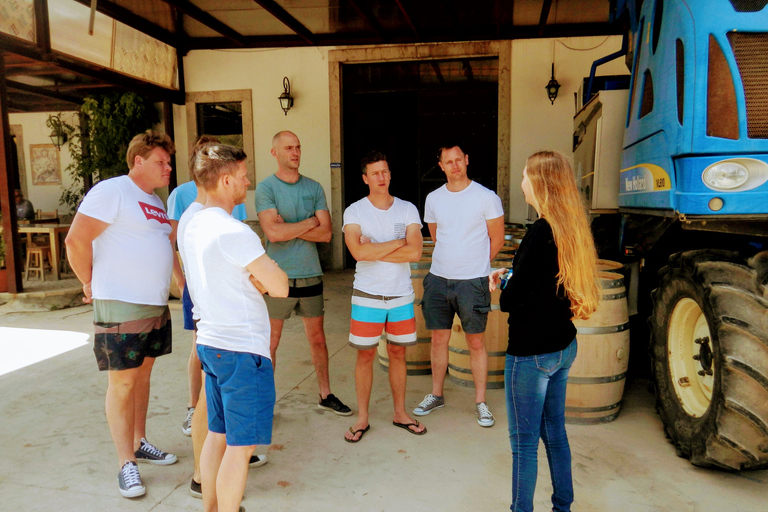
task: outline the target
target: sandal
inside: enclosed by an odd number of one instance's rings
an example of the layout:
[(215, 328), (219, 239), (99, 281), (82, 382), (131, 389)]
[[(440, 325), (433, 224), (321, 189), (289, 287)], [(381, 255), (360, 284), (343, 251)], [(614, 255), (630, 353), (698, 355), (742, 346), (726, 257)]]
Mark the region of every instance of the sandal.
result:
[(356, 440), (354, 439), (348, 439), (345, 435), (344, 440), (350, 443), (356, 443), (360, 441), (363, 437), (370, 429), (370, 424), (363, 429), (355, 430), (351, 427), (349, 429), (353, 436), (358, 435), (356, 434), (360, 433), (360, 435)]
[(414, 427), (419, 428), (420, 424), (417, 420), (416, 423), (399, 423), (393, 421), (393, 425), (405, 429), (415, 435), (424, 435), (427, 431), (426, 427), (421, 431), (415, 431), (409, 427)]

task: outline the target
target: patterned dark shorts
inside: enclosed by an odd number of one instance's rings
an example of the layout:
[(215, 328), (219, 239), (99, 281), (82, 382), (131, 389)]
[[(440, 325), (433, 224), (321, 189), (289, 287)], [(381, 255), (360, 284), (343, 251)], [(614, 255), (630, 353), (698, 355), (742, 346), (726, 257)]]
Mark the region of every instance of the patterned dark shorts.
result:
[(116, 371), (137, 368), (143, 364), (145, 356), (154, 358), (171, 353), (172, 349), (172, 333), (170, 312), (167, 306), (163, 313), (156, 317), (125, 321), (118, 323), (94, 322), (95, 335), (94, 340), (94, 351), (98, 365), (100, 371)]

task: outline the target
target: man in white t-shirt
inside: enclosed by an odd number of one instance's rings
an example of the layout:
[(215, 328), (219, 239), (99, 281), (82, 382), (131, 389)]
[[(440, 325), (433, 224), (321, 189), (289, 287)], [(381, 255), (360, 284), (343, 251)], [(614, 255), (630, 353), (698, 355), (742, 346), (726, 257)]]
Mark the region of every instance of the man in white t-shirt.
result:
[[(200, 361), (197, 355), (197, 324), (200, 319), (198, 308), (194, 307), (183, 272), (180, 276), (183, 287), (184, 329), (193, 331), (193, 343), (188, 365), (188, 374), (190, 386), (190, 402), (193, 406), (188, 408), (188, 414), (181, 431), (192, 437), (194, 466), (194, 471), (190, 484), (190, 495), (196, 498), (202, 498), (200, 467), (200, 457), (203, 445), (208, 432), (207, 423), (207, 402), (203, 385), (204, 379)], [(183, 212), (174, 211), (170, 195), (168, 201), (171, 224), (174, 229), (171, 238), (178, 238), (178, 249), (186, 271), (187, 259), (184, 246), (182, 242), (187, 226), (197, 212), (202, 210), (207, 200), (206, 191), (198, 182), (195, 172), (197, 162), (196, 153), (207, 144), (218, 144), (219, 140), (209, 136), (200, 136), (194, 145), (189, 163), (189, 172), (196, 190), (196, 195), (193, 202), (185, 207)], [(268, 462), (267, 454), (252, 455), (249, 463), (249, 467), (260, 467)], [(241, 221), (245, 219), (243, 204), (238, 204), (233, 211), (233, 217)], [(174, 212), (179, 218), (177, 223), (173, 221)], [(242, 218), (238, 218), (238, 210), (242, 211)], [(181, 201), (177, 201), (175, 206), (177, 210)]]
[(103, 180), (88, 192), (74, 218), (66, 240), (67, 253), (71, 268), (83, 284), (84, 302), (94, 304), (94, 349), (99, 369), (108, 372), (106, 416), (118, 457), (120, 494), (130, 498), (145, 495), (145, 490), (136, 462), (147, 462), (159, 465), (174, 464), (177, 459), (175, 455), (164, 452), (146, 441), (146, 422), (151, 373), (155, 358), (171, 352), (171, 321), (167, 304), (174, 254), (169, 238), (171, 227), (162, 202), (154, 190), (168, 185), (171, 171), (170, 158), (175, 150), (173, 142), (167, 135), (149, 130), (133, 138), (127, 150), (128, 175)]
[(186, 276), (192, 300), (199, 314), (197, 345), (199, 358), (206, 374), (205, 393), (208, 409), (208, 432), (202, 451), (200, 465), (205, 511), (233, 512), (238, 510), (245, 486), (249, 462), (256, 445), (269, 445), (271, 440), (275, 395), (273, 368), (270, 357), (270, 329), (269, 316), (262, 292), (285, 298), (288, 294), (288, 276), (266, 255), (259, 238), (247, 225), (230, 217), (234, 207), (245, 200), (249, 181), (246, 175), (245, 154), (241, 149), (225, 145), (205, 145), (197, 152), (195, 174), (207, 194), (206, 205), (183, 227), (181, 243), (187, 269)]
[(486, 403), (486, 393), (488, 358), (484, 342), (484, 334), (491, 305), (487, 277), (490, 273), (490, 262), (494, 259), (504, 243), (504, 213), (500, 199), (494, 192), (469, 179), (467, 175), (468, 156), (457, 143), (449, 143), (438, 150), (439, 166), (446, 175), (448, 183), (427, 195), (424, 217), (435, 245), (430, 271), (424, 279), (424, 292), (422, 304), (426, 327), (432, 331), (431, 363), (432, 369), (432, 391), (413, 411), (414, 415), (422, 416), (444, 406), (443, 387), (448, 364), (448, 347), (454, 315), (459, 315), (470, 353), (470, 364), (476, 392), (476, 413), (478, 425), (489, 428), (496, 422)]
[(382, 330), (386, 331), (389, 362), (389, 377), (394, 405), (393, 425), (403, 428), (416, 435), (426, 434), (426, 427), (409, 417), (405, 409), (406, 370), (405, 349), (417, 342), (413, 301), (414, 294), (410, 279), (409, 262), (418, 261), (422, 251), (421, 223), (415, 206), (390, 195), (389, 186), (391, 178), (386, 156), (375, 150), (365, 156), (361, 163), (363, 181), (368, 185), (370, 192), (368, 196), (350, 205), (344, 212), (343, 227), (346, 244), (357, 263), (353, 288), (349, 343), (358, 350), (355, 371), (356, 391), (359, 411), (357, 423), (345, 433), (345, 441), (353, 443), (358, 442), (369, 429), (369, 404), (373, 378), (372, 368)]

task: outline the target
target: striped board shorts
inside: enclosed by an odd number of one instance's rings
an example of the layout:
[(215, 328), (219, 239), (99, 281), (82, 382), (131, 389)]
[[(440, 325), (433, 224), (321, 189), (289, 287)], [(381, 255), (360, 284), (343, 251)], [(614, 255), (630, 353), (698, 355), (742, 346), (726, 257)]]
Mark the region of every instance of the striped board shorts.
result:
[(407, 296), (391, 297), (370, 294), (354, 289), (351, 300), (352, 304), (349, 342), (352, 347), (360, 349), (369, 349), (377, 346), (382, 332), (386, 332), (387, 343), (404, 346), (414, 345), (417, 341), (416, 326), (413, 302), (415, 297), (413, 293)]

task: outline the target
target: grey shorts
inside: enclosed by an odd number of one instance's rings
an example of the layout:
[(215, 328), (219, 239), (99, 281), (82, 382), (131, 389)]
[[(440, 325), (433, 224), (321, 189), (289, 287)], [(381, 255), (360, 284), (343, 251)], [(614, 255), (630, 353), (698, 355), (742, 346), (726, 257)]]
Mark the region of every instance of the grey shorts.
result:
[(321, 276), (307, 278), (289, 279), (289, 296), (285, 298), (274, 298), (264, 294), (264, 298), (268, 309), (270, 319), (281, 320), (287, 320), (295, 310), (297, 316), (312, 318), (319, 317), (324, 315), (323, 293), (323, 284)]
[(447, 279), (428, 273), (425, 277), (423, 283), (424, 290), (422, 303), (422, 307), (426, 328), (430, 330), (443, 330), (452, 328), (454, 315), (458, 313), (464, 332), (468, 334), (479, 334), (485, 332), (488, 314), (491, 310), (491, 298), (488, 286), (488, 278), (484, 277), (462, 280)]

